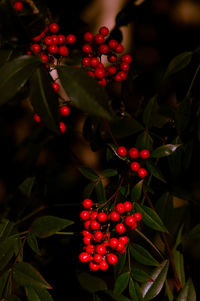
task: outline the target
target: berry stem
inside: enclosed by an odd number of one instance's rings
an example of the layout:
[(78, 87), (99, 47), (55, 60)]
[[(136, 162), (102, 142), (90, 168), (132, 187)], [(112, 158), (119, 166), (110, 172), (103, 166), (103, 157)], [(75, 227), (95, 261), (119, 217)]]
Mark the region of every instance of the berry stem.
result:
[(115, 208), (116, 202), (118, 197), (119, 191), (123, 183), (124, 179), (123, 176), (120, 181), (119, 185), (115, 193), (115, 197), (113, 205), (113, 208)]
[(76, 233), (72, 232), (57, 232), (54, 234), (61, 235), (74, 235)]
[(41, 207), (40, 205), (40, 207), (36, 209), (32, 212), (24, 217), (20, 220), (19, 220), (14, 224), (17, 225), (25, 221), (34, 215), (43, 210), (46, 208), (43, 204)]
[(39, 10), (35, 4), (33, 0), (25, 0), (25, 2), (29, 4), (32, 9), (34, 14), (39, 14)]
[(116, 139), (115, 138), (112, 133), (110, 126), (106, 120), (104, 120), (104, 124), (113, 141), (113, 142), (117, 148), (119, 146)]

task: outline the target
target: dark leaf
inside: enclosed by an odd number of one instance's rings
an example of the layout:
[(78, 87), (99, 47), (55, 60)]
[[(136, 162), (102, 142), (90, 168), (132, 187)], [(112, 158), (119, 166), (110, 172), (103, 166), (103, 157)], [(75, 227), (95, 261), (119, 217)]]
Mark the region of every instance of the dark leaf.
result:
[(157, 95), (156, 95), (152, 97), (147, 104), (144, 110), (143, 115), (143, 122), (148, 129), (152, 127), (153, 122), (154, 112), (156, 110), (157, 106)]
[(173, 301), (174, 299), (174, 297), (170, 287), (169, 286), (167, 279), (166, 278), (165, 284), (167, 296), (169, 301)]
[(148, 170), (154, 177), (163, 182), (166, 183), (166, 181), (161, 171), (158, 167), (153, 161), (149, 160), (147, 162), (146, 160), (146, 165)]
[(188, 238), (193, 239), (197, 239), (195, 238), (199, 239), (200, 237), (200, 224), (198, 224), (188, 233), (187, 237), (188, 235)]
[(156, 158), (160, 158), (164, 157), (169, 156), (176, 151), (177, 148), (181, 146), (181, 144), (167, 144), (162, 146), (161, 146), (157, 148), (151, 153), (151, 157)]
[(115, 274), (117, 275), (121, 274), (124, 268), (126, 262), (126, 258), (127, 252), (124, 253), (120, 255), (119, 255), (118, 259), (118, 263), (117, 264), (114, 268)]
[(143, 299), (138, 283), (133, 281), (131, 277), (129, 283), (129, 293), (131, 297), (131, 300), (134, 301), (142, 301)]
[(92, 168), (86, 167), (79, 167), (79, 170), (84, 177), (90, 180), (95, 180), (99, 178), (99, 176)]
[(123, 138), (128, 137), (136, 133), (140, 132), (145, 129), (144, 128), (136, 119), (132, 118), (128, 118), (124, 117), (126, 118), (116, 119), (110, 124), (111, 130), (113, 135), (117, 138)]
[(181, 291), (176, 300), (177, 301), (195, 301), (197, 300), (196, 295), (195, 289), (193, 283), (191, 279), (189, 279), (184, 286)]
[(114, 294), (115, 298), (120, 295), (121, 295), (121, 293), (125, 290), (128, 285), (130, 276), (130, 273), (128, 272), (124, 272), (126, 273), (121, 274), (116, 280), (115, 282), (113, 294)]
[(40, 288), (26, 287), (26, 294), (28, 301), (53, 301), (53, 298), (52, 297), (46, 289)]
[(88, 183), (85, 187), (83, 193), (83, 197), (85, 198), (90, 197), (96, 184), (95, 182), (90, 182), (92, 183)]
[[(7, 301), (21, 301), (21, 300), (18, 296), (14, 295), (12, 295), (8, 297)], [(35, 301), (37, 301), (36, 299)]]
[(173, 200), (172, 195), (168, 192), (165, 193), (161, 195), (161, 196), (156, 203), (156, 207), (155, 205), (156, 211), (160, 217), (162, 221), (163, 221), (167, 228), (171, 225), (171, 219), (169, 219), (169, 216), (172, 216), (173, 210)]
[(95, 187), (96, 191), (97, 199), (99, 203), (104, 203), (106, 201), (106, 197), (104, 188), (101, 180), (99, 180), (97, 185)]
[(101, 278), (97, 277), (85, 272), (81, 272), (83, 273), (78, 274), (78, 279), (80, 284), (82, 288), (91, 293), (94, 293), (100, 291), (106, 291), (108, 289), (107, 286), (106, 282)]
[(165, 282), (167, 275), (169, 264), (168, 260), (166, 260), (159, 266), (161, 267), (156, 268), (150, 275), (151, 279), (155, 281), (151, 281), (151, 280), (143, 284), (141, 287), (142, 296), (143, 296), (145, 301), (150, 300), (157, 296), (160, 292)]
[(183, 226), (183, 223), (179, 230), (177, 236), (175, 245), (173, 249), (173, 256), (175, 265), (179, 280), (180, 280), (182, 287), (184, 286), (185, 282), (185, 275), (184, 262), (184, 258), (183, 254), (178, 248), (181, 243), (182, 239), (182, 233), (184, 224)]
[(35, 177), (31, 177), (29, 178), (28, 178), (22, 182), (19, 186), (19, 190), (25, 195), (28, 197), (32, 196), (31, 195), (31, 192), (34, 184), (35, 182)]
[(114, 169), (107, 169), (102, 171), (102, 175), (105, 177), (112, 177), (117, 175), (118, 173), (118, 171)]
[(39, 249), (37, 239), (35, 235), (31, 232), (30, 232), (27, 237), (27, 242), (30, 247), (33, 251), (34, 252), (39, 255), (41, 255), (41, 253)]
[(157, 260), (153, 258), (153, 257), (146, 249), (139, 245), (134, 243), (133, 248), (130, 244), (130, 249), (131, 255), (136, 261), (145, 265), (152, 266), (158, 266), (159, 264)]
[(74, 223), (73, 221), (57, 217), (53, 216), (43, 216), (36, 219), (35, 219), (31, 226), (31, 232), (37, 236), (38, 237), (43, 238), (48, 237), (65, 228)]
[(34, 288), (30, 287), (26, 287), (26, 294), (28, 301), (41, 301), (41, 300), (36, 292)]
[(191, 61), (193, 54), (192, 52), (184, 52), (180, 54), (173, 58), (168, 66), (166, 71), (164, 75), (164, 79), (165, 78), (179, 71), (180, 71), (186, 67)]
[(13, 256), (15, 251), (15, 245), (18, 238), (9, 238), (5, 240), (1, 243), (0, 254), (0, 270), (3, 270), (9, 262)]
[(137, 138), (136, 143), (136, 147), (139, 149), (146, 149), (151, 150), (153, 146), (153, 140), (151, 136), (149, 135), (148, 131), (143, 131)]
[(140, 269), (136, 268), (133, 268), (131, 274), (133, 279), (139, 282), (145, 282), (150, 279), (150, 276), (144, 271)]
[(178, 133), (182, 133), (187, 127), (190, 120), (191, 110), (191, 106), (190, 99), (187, 97), (183, 99), (183, 100), (179, 105), (177, 110), (174, 115), (175, 125), (178, 132)]
[(2, 218), (0, 221), (0, 239), (2, 240), (6, 238), (10, 235), (12, 230), (13, 230), (14, 223), (9, 221), (8, 219)]
[(9, 276), (9, 270), (8, 270), (6, 271), (1, 275), (0, 280), (0, 298), (4, 297), (3, 296), (3, 293)]
[(138, 201), (141, 197), (143, 184), (144, 180), (140, 180), (137, 184), (136, 183), (132, 189), (131, 194), (131, 199), (134, 201)]

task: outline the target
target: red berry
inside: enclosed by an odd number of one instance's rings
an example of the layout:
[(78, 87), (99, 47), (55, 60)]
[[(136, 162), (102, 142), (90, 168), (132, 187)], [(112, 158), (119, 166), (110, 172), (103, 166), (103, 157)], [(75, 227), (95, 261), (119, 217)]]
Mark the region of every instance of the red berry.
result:
[(53, 41), (51, 36), (46, 36), (44, 39), (44, 43), (49, 46), (53, 44)]
[(34, 114), (33, 116), (33, 120), (34, 119), (36, 123), (40, 123), (41, 120), (38, 114)]
[(106, 27), (104, 26), (99, 29), (99, 33), (103, 35), (103, 36), (107, 36), (109, 33), (109, 29)]
[(39, 44), (32, 44), (31, 48), (33, 52), (38, 53), (41, 51), (41, 48)]
[(89, 220), (88, 220), (84, 222), (84, 228), (88, 230), (90, 226), (91, 221)]
[(109, 241), (109, 246), (113, 249), (115, 249), (118, 245), (119, 242), (117, 238), (111, 238)]
[(92, 211), (90, 215), (90, 220), (95, 220), (98, 215), (98, 212), (96, 211)]
[(96, 57), (94, 57), (90, 59), (90, 65), (93, 67), (97, 67), (99, 64), (100, 63), (98, 58)]
[(132, 210), (132, 206), (133, 207), (131, 202), (127, 201), (125, 202), (124, 203), (124, 208), (126, 212), (128, 212)]
[(117, 154), (122, 157), (125, 157), (127, 155), (127, 151), (126, 147), (122, 146), (119, 146), (117, 149)]
[(111, 49), (115, 49), (118, 45), (118, 42), (115, 40), (113, 39), (109, 41), (108, 44)]
[(124, 223), (119, 223), (115, 226), (115, 230), (119, 233), (120, 233), (120, 234), (125, 232), (126, 229), (125, 228), (123, 224)]
[(58, 51), (58, 47), (55, 45), (50, 45), (48, 48), (48, 52), (51, 54), (56, 54)]
[(129, 240), (127, 236), (123, 236), (119, 237), (119, 242), (121, 242), (125, 245), (128, 244)]
[(107, 219), (107, 214), (103, 212), (100, 212), (97, 217), (97, 219), (100, 223), (104, 223)]
[(126, 79), (127, 77), (127, 73), (124, 72), (124, 71), (120, 71), (116, 74), (119, 76), (120, 76), (121, 80), (122, 81)]
[(140, 166), (140, 164), (139, 163), (134, 161), (134, 163), (133, 161), (130, 165), (130, 169), (134, 172), (137, 172), (139, 170)]
[(83, 220), (88, 220), (90, 216), (90, 215), (89, 211), (85, 210), (84, 210), (80, 212), (80, 218)]
[(57, 83), (53, 82), (52, 85), (53, 88), (55, 92), (58, 92), (60, 89), (60, 85)]
[(106, 261), (104, 260), (102, 260), (99, 265), (99, 269), (104, 271), (108, 269), (109, 266), (108, 265)]
[(58, 35), (58, 44), (64, 44), (66, 41), (66, 39), (64, 35)]
[(60, 128), (60, 132), (63, 133), (66, 131), (66, 126), (64, 122), (60, 122), (59, 124)]
[(100, 225), (96, 220), (92, 220), (90, 224), (90, 228), (93, 230), (98, 230), (100, 227)]
[(131, 148), (128, 152), (129, 155), (131, 159), (135, 159), (139, 157), (139, 153), (138, 149), (133, 147), (134, 148)]
[(119, 214), (123, 214), (125, 211), (124, 203), (118, 203), (116, 206), (116, 210), (115, 208), (116, 212), (118, 212)]
[(101, 54), (105, 54), (109, 52), (109, 47), (105, 44), (101, 44), (99, 47), (99, 51)]
[(131, 227), (136, 223), (136, 221), (134, 216), (126, 216), (124, 222), (126, 226)]
[(108, 264), (113, 265), (115, 265), (118, 261), (118, 257), (114, 254), (111, 253), (106, 256), (106, 261), (107, 259)]
[(96, 34), (95, 38), (94, 36), (94, 40), (97, 44), (101, 44), (104, 43), (104, 36), (101, 34)]
[(52, 42), (54, 45), (58, 44), (58, 36), (56, 35), (52, 35), (51, 38), (52, 38)]
[(92, 51), (92, 49), (90, 45), (86, 44), (84, 44), (82, 48), (82, 51), (85, 53), (91, 53)]
[(86, 32), (84, 35), (84, 41), (89, 42), (91, 42), (93, 39), (93, 34), (89, 32)]
[(105, 75), (105, 70), (101, 68), (97, 67), (95, 70), (95, 76), (99, 79), (103, 78)]
[(83, 237), (83, 242), (85, 245), (89, 245), (91, 243), (92, 235), (90, 234), (87, 235)]
[(108, 67), (107, 68), (107, 69), (109, 73), (109, 74), (113, 75), (117, 72), (117, 68), (114, 66), (110, 66)]
[(16, 1), (13, 5), (14, 9), (17, 11), (21, 11), (23, 8), (23, 3), (20, 1)]
[(129, 64), (132, 62), (132, 56), (128, 54), (124, 54), (121, 58), (121, 61), (126, 63)]
[(93, 203), (91, 199), (84, 199), (82, 203), (83, 208), (86, 209), (90, 209), (92, 207)]
[(116, 222), (120, 220), (120, 217), (119, 213), (115, 212), (117, 211), (112, 211), (109, 216), (110, 220), (114, 222)]
[(89, 261), (89, 257), (90, 257), (88, 253), (84, 252), (82, 252), (79, 256), (79, 260), (83, 263), (85, 263)]
[(119, 242), (116, 248), (117, 253), (118, 252), (121, 252), (124, 248), (125, 247), (123, 243), (124, 242)]
[(140, 178), (145, 178), (147, 175), (147, 170), (143, 168), (139, 168), (137, 173)]
[(124, 48), (122, 44), (120, 44), (115, 48), (115, 52), (120, 53), (122, 53), (124, 50)]
[(83, 236), (86, 236), (90, 234), (90, 232), (86, 230), (83, 230), (82, 233)]
[(92, 254), (94, 252), (95, 248), (95, 246), (91, 244), (88, 244), (85, 249), (88, 254)]
[(140, 221), (142, 218), (142, 214), (138, 212), (137, 211), (134, 215), (134, 216), (136, 220), (136, 221)]
[(103, 233), (100, 231), (96, 231), (94, 234), (94, 238), (98, 241), (100, 241), (103, 237)]
[(108, 241), (104, 241), (103, 244), (103, 246), (107, 247), (108, 245), (109, 247), (109, 242)]
[(40, 35), (34, 37), (31, 39), (35, 42), (39, 42), (42, 36)]
[(76, 41), (76, 36), (72, 34), (70, 34), (66, 36), (66, 42), (69, 44), (74, 44)]
[(128, 63), (122, 62), (120, 65), (120, 69), (123, 71), (127, 72), (130, 68), (130, 65)]
[(45, 63), (48, 63), (49, 59), (47, 55), (45, 54), (40, 54), (40, 56), (41, 60)]
[(100, 263), (103, 259), (101, 255), (99, 254), (95, 254), (93, 258), (93, 259), (96, 263)]
[(96, 249), (95, 250), (97, 254), (104, 255), (106, 252), (106, 247), (105, 246), (101, 244), (101, 245), (96, 246)]
[(140, 151), (140, 157), (143, 159), (148, 159), (150, 155), (149, 150), (145, 149), (144, 149)]
[(90, 66), (90, 58), (86, 57), (85, 56), (82, 60), (82, 65), (85, 66)]
[(65, 117), (69, 115), (70, 113), (70, 108), (68, 106), (64, 105), (65, 106), (61, 106), (59, 109), (59, 112), (61, 116)]
[(99, 85), (105, 87), (107, 84), (106, 78), (102, 78), (99, 82), (98, 80)]
[(89, 76), (94, 77), (95, 77), (95, 76), (94, 72), (93, 72), (89, 70), (88, 72), (87, 72)]
[(111, 55), (108, 57), (108, 61), (112, 63), (114, 63), (118, 60), (117, 59), (116, 55)]
[(132, 230), (136, 228), (137, 228), (137, 222), (136, 222), (132, 225), (131, 230)]
[(123, 254), (126, 252), (126, 248), (124, 246), (123, 250), (122, 250), (118, 253)]
[(117, 73), (114, 78), (115, 81), (117, 82), (121, 82), (122, 80), (122, 79), (119, 73)]
[(55, 33), (58, 32), (59, 28), (58, 24), (56, 23), (51, 23), (49, 26), (49, 30), (51, 33)]
[(32, 54), (31, 51), (27, 51), (27, 55), (31, 55)]
[(97, 271), (99, 269), (99, 265), (95, 263), (91, 262), (90, 261), (89, 266), (90, 270), (93, 271)]
[(63, 45), (64, 46), (60, 46), (59, 49), (59, 54), (62, 56), (68, 56), (69, 55), (69, 51), (67, 47)]

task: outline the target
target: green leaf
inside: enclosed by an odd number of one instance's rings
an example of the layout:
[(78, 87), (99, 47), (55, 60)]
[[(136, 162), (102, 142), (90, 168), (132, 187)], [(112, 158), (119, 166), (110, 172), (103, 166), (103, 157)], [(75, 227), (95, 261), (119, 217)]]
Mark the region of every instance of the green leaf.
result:
[(97, 185), (95, 187), (97, 199), (99, 203), (104, 203), (106, 201), (106, 197), (104, 188), (101, 180), (99, 180)]
[(174, 299), (174, 297), (168, 283), (167, 279), (166, 278), (165, 283), (166, 290), (167, 296), (169, 301), (173, 301)]
[(182, 225), (179, 230), (177, 236), (175, 245), (173, 249), (173, 256), (175, 265), (179, 280), (180, 280), (182, 286), (184, 286), (185, 282), (185, 277), (184, 262), (184, 258), (183, 253), (178, 250), (178, 246), (181, 244), (182, 238), (182, 233), (184, 225), (182, 223)]
[(34, 184), (35, 182), (35, 177), (30, 177), (28, 178), (22, 182), (19, 186), (19, 190), (25, 195), (28, 197), (32, 196), (31, 195), (31, 192)]
[(45, 289), (41, 288), (35, 288), (35, 290), (40, 298), (41, 301), (53, 301), (53, 299), (49, 292)]
[(99, 176), (92, 168), (86, 167), (79, 167), (79, 170), (84, 177), (90, 180), (96, 180), (100, 177)]
[(150, 276), (144, 271), (140, 269), (136, 268), (133, 268), (131, 274), (133, 279), (139, 282), (145, 282), (150, 279)]
[(78, 280), (82, 288), (87, 291), (91, 293), (94, 293), (100, 291), (105, 291), (108, 289), (107, 286), (106, 282), (101, 278), (97, 277), (85, 272), (81, 272), (83, 273), (78, 274)]
[(38, 255), (41, 255), (41, 253), (39, 249), (37, 239), (35, 235), (31, 232), (30, 232), (27, 237), (27, 242), (29, 246), (33, 251), (34, 252)]
[(162, 146), (161, 146), (157, 148), (151, 153), (151, 157), (154, 158), (160, 158), (164, 157), (169, 156), (176, 151), (177, 148), (181, 146), (181, 144), (167, 144)]
[(183, 100), (179, 105), (177, 111), (175, 111), (174, 115), (175, 125), (178, 132), (179, 133), (183, 132), (188, 126), (188, 124), (190, 120), (191, 111), (191, 107), (190, 98), (187, 97), (183, 99)]
[(122, 274), (116, 279), (114, 287), (113, 293), (115, 297), (119, 296), (127, 287), (129, 282), (130, 274), (129, 272), (126, 272)]
[(192, 52), (184, 52), (180, 54), (173, 58), (168, 66), (166, 71), (164, 75), (164, 78), (168, 77), (173, 74), (178, 72), (185, 68), (191, 61), (193, 54)]
[(1, 96), (0, 101), (0, 105), (2, 105), (11, 99), (17, 94), (34, 72), (38, 66), (40, 63), (41, 65), (41, 60), (35, 56), (24, 55), (17, 58), (4, 64), (0, 69), (0, 94)]
[(118, 173), (118, 171), (114, 169), (107, 169), (102, 171), (102, 175), (105, 177), (112, 177), (117, 175)]
[(159, 266), (161, 267), (156, 268), (150, 275), (151, 279), (155, 281), (151, 282), (153, 281), (149, 281), (143, 284), (141, 287), (142, 296), (143, 296), (145, 301), (150, 300), (151, 300), (159, 294), (165, 282), (167, 275), (169, 264), (168, 260), (166, 260)]
[(121, 296), (117, 296), (115, 300), (118, 301), (132, 301), (130, 299), (123, 295), (119, 295)]
[(140, 204), (136, 203), (135, 206), (136, 211), (140, 212), (142, 215), (142, 219), (145, 224), (151, 228), (155, 230), (157, 230), (163, 232), (168, 232), (168, 231), (157, 213), (155, 211), (148, 207), (143, 205), (138, 205)]
[(131, 256), (138, 262), (144, 264), (142, 265), (154, 266), (158, 266), (159, 264), (157, 260), (153, 258), (153, 257), (146, 249), (139, 245), (134, 243), (134, 244), (132, 247), (130, 244), (129, 248), (130, 247)]
[(154, 95), (149, 101), (146, 106), (143, 113), (143, 122), (148, 129), (152, 127), (153, 123), (153, 119), (154, 115), (153, 114), (157, 107), (157, 95)]
[(173, 212), (173, 200), (172, 195), (168, 192), (164, 193), (163, 193), (159, 199), (157, 201), (155, 207), (156, 211), (162, 220), (168, 229), (171, 224), (172, 220), (168, 218), (170, 217), (168, 216), (172, 216)]
[(53, 216), (43, 216), (34, 220), (34, 221), (31, 226), (31, 232), (35, 234), (38, 237), (43, 238), (48, 237), (65, 228), (74, 223), (73, 221), (57, 217)]
[(129, 293), (131, 297), (131, 300), (134, 301), (142, 301), (143, 299), (138, 283), (135, 282), (131, 279), (133, 278), (130, 278), (129, 285)]
[(144, 128), (138, 121), (133, 118), (129, 118), (125, 117), (126, 118), (120, 118), (122, 119), (116, 118), (110, 125), (110, 127), (113, 135), (117, 138), (123, 138), (128, 137), (136, 133), (140, 132), (144, 130)]
[(51, 130), (56, 133), (60, 133), (59, 125), (58, 106), (58, 102), (57, 95), (54, 91), (51, 84), (52, 80), (47, 70), (42, 66), (41, 68), (37, 68), (37, 69), (33, 74), (30, 81), (30, 100), (36, 113), (40, 116), (42, 122), (44, 122), (45, 126)]
[(96, 80), (90, 77), (85, 70), (79, 69), (69, 66), (57, 66), (58, 75), (65, 90), (67, 94), (71, 99), (72, 103), (81, 110), (93, 115), (98, 116), (110, 120), (112, 119), (111, 113), (109, 112), (108, 105), (109, 99), (107, 94), (103, 88), (98, 84)]
[(127, 252), (122, 253), (124, 254), (119, 255), (118, 260), (118, 261), (117, 265), (114, 266), (114, 270), (116, 275), (117, 275), (121, 274), (124, 268), (126, 262), (126, 258)]
[(47, 283), (45, 279), (43, 277), (31, 264), (24, 262), (17, 262), (13, 267), (13, 275), (15, 282), (22, 286), (26, 286), (36, 288), (41, 288), (52, 289), (51, 285)]
[(41, 301), (41, 300), (36, 292), (34, 288), (30, 287), (26, 287), (26, 294), (28, 301)]
[(14, 223), (9, 221), (8, 219), (3, 218), (1, 219), (0, 220), (0, 239), (2, 240), (6, 238), (10, 235), (12, 230), (13, 230), (14, 224)]
[(197, 239), (195, 238), (199, 239), (200, 237), (200, 224), (198, 224), (188, 233), (187, 237), (188, 235), (188, 238), (193, 239)]
[(150, 170), (150, 172), (154, 177), (163, 182), (166, 183), (166, 181), (161, 171), (157, 165), (153, 161), (149, 160), (147, 162), (146, 160), (146, 165), (149, 172)]
[[(21, 301), (21, 300), (18, 296), (14, 295), (12, 295), (8, 297), (7, 301)], [(35, 301), (37, 301), (36, 299)]]
[(9, 238), (5, 240), (1, 243), (0, 254), (0, 270), (3, 270), (9, 262), (10, 261), (14, 254), (16, 241), (19, 239), (17, 238)]
[(137, 184), (136, 183), (132, 189), (131, 194), (131, 199), (134, 201), (138, 201), (141, 197), (143, 184), (144, 180), (140, 180)]
[(195, 301), (197, 300), (196, 295), (195, 289), (193, 283), (191, 279), (189, 279), (184, 286), (181, 291), (176, 300), (177, 301)]
[(86, 198), (90, 197), (96, 184), (95, 182), (90, 182), (92, 183), (88, 183), (85, 187), (83, 193), (83, 197)]
[(1, 275), (0, 280), (0, 298), (4, 297), (3, 296), (4, 291), (9, 275), (9, 270), (6, 271)]
[(136, 143), (136, 147), (139, 149), (146, 149), (151, 150), (153, 146), (153, 140), (151, 136), (149, 135), (148, 130), (147, 132), (146, 130), (142, 132), (137, 138)]

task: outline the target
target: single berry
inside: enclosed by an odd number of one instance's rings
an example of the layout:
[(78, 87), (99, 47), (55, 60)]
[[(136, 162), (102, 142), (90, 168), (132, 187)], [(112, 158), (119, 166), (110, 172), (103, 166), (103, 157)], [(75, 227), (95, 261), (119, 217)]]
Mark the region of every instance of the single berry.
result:
[(83, 230), (82, 233), (83, 236), (86, 236), (90, 234), (90, 232), (86, 230)]
[(131, 227), (136, 223), (135, 217), (130, 215), (131, 216), (126, 216), (124, 222), (126, 226)]
[(122, 53), (124, 50), (124, 48), (122, 44), (120, 44), (115, 48), (115, 52), (120, 53)]
[(47, 55), (45, 54), (40, 54), (40, 56), (41, 60), (45, 63), (48, 63), (49, 59)]
[(118, 252), (121, 252), (124, 248), (125, 247), (123, 243), (124, 242), (119, 242), (116, 248), (117, 253)]
[(89, 76), (94, 77), (95, 77), (95, 76), (94, 72), (89, 70), (88, 72), (87, 72)]
[(127, 155), (127, 151), (126, 147), (122, 146), (119, 146), (117, 149), (117, 154), (122, 157), (125, 157)]
[(72, 34), (70, 34), (66, 36), (66, 42), (69, 44), (74, 44), (76, 41), (76, 36)]
[(104, 36), (101, 34), (96, 34), (94, 38), (94, 41), (98, 44), (103, 44), (104, 42)]
[(64, 117), (68, 116), (70, 113), (70, 108), (68, 106), (64, 105), (60, 107), (59, 110), (60, 115)]
[(95, 263), (93, 263), (92, 260), (89, 264), (89, 267), (91, 271), (95, 271), (99, 270), (99, 265)]
[(115, 249), (118, 245), (119, 242), (117, 238), (111, 238), (109, 241), (109, 246), (113, 249)]
[(90, 222), (90, 220), (86, 220), (84, 223), (84, 228), (88, 230), (90, 227), (91, 220)]
[(95, 250), (95, 246), (91, 244), (88, 244), (85, 249), (85, 251), (89, 254), (93, 254), (94, 250)]
[(105, 246), (101, 244), (102, 245), (97, 245), (95, 250), (97, 254), (104, 255), (106, 252), (106, 247)]
[(41, 120), (38, 114), (34, 114), (33, 116), (33, 120), (34, 119), (36, 123), (40, 123)]
[(119, 71), (117, 74), (119, 77), (120, 75), (121, 81), (124, 81), (127, 77), (127, 73), (123, 71)]
[(92, 211), (90, 214), (90, 220), (95, 220), (98, 215), (98, 212), (96, 211)]
[(107, 36), (109, 33), (109, 29), (106, 27), (104, 26), (99, 29), (99, 33), (103, 35), (103, 36)]
[(24, 8), (22, 7), (24, 7), (22, 2), (20, 1), (16, 1), (13, 5), (14, 9), (19, 12), (20, 11)]
[(91, 53), (92, 51), (92, 49), (90, 45), (86, 44), (84, 44), (82, 48), (82, 51), (85, 53)]
[(123, 56), (122, 54), (121, 61), (126, 63), (129, 64), (132, 62), (132, 56), (129, 54), (124, 54)]
[(100, 228), (100, 224), (95, 220), (92, 220), (90, 224), (91, 231), (92, 230), (98, 230)]
[(132, 206), (133, 207), (131, 202), (127, 201), (125, 201), (124, 204), (124, 208), (126, 212), (128, 212), (132, 210)]
[(86, 209), (90, 209), (92, 207), (93, 203), (91, 199), (84, 199), (82, 203), (83, 208)]
[(50, 45), (48, 48), (48, 52), (51, 54), (55, 54), (58, 52), (58, 48), (57, 45)]
[(100, 263), (103, 259), (101, 255), (99, 254), (95, 254), (93, 258), (94, 262), (96, 263)]
[(114, 66), (109, 66), (108, 68), (107, 66), (108, 73), (112, 75), (116, 74), (117, 70), (118, 69)]
[(101, 68), (99, 68), (99, 65), (95, 70), (95, 72), (94, 70), (96, 78), (100, 79), (104, 77), (105, 75), (105, 70)]
[(108, 265), (106, 261), (104, 260), (102, 260), (99, 265), (99, 269), (104, 271), (108, 269), (109, 266)]
[(114, 49), (118, 46), (118, 42), (115, 40), (113, 39), (108, 42), (108, 46), (112, 49)]
[(90, 214), (89, 211), (85, 210), (84, 210), (80, 212), (80, 216), (81, 220), (88, 220), (90, 218)]
[(85, 42), (91, 42), (93, 39), (93, 34), (89, 32), (87, 32), (83, 35), (85, 36), (83, 37)]
[(140, 166), (141, 165), (137, 162), (135, 161), (130, 164), (130, 168), (133, 172), (137, 172), (139, 170)]
[(109, 47), (105, 44), (101, 44), (99, 47), (99, 52), (102, 54), (107, 54), (109, 51)]
[(96, 231), (94, 234), (94, 238), (98, 241), (102, 240), (103, 236), (103, 233), (100, 231)]
[(111, 253), (106, 256), (106, 261), (107, 259), (108, 264), (113, 265), (115, 265), (118, 261), (118, 257), (114, 254)]
[(140, 157), (143, 159), (148, 159), (150, 155), (149, 150), (145, 149), (144, 149), (140, 151)]
[(100, 212), (97, 217), (97, 219), (100, 223), (104, 223), (107, 219), (107, 214), (104, 212)]
[(58, 92), (60, 89), (60, 85), (57, 83), (53, 82), (52, 85), (53, 88), (55, 92)]
[(136, 220), (136, 221), (140, 221), (142, 218), (142, 214), (138, 212), (137, 211), (134, 215), (134, 216)]
[(31, 39), (35, 42), (39, 42), (41, 39), (41, 35), (39, 35), (34, 37)]
[(89, 234), (83, 237), (83, 243), (86, 245), (92, 244), (91, 243), (92, 236), (93, 235)]
[(41, 51), (41, 48), (39, 44), (32, 44), (31, 48), (33, 52), (38, 53)]
[(56, 23), (51, 23), (49, 26), (49, 30), (51, 33), (55, 33), (58, 32), (59, 28), (58, 24)]
[(108, 60), (110, 63), (114, 63), (118, 60), (117, 59), (116, 55), (112, 55), (108, 56)]
[(52, 38), (52, 42), (54, 45), (58, 44), (58, 36), (56, 35), (52, 35), (51, 38)]
[(128, 152), (129, 155), (131, 159), (135, 159), (139, 157), (139, 153), (138, 149), (133, 147), (134, 148), (131, 148)]
[(31, 51), (27, 51), (27, 55), (31, 55), (32, 54)]
[(52, 37), (50, 36), (46, 36), (44, 39), (44, 43), (48, 46), (52, 45), (53, 43)]
[(58, 35), (58, 44), (64, 44), (66, 41), (66, 39), (64, 35)]
[(66, 131), (66, 126), (64, 122), (60, 122), (59, 124), (60, 128), (60, 132), (63, 133)]
[(138, 176), (138, 177), (143, 178), (145, 178), (147, 175), (147, 170), (143, 168), (139, 168), (137, 172)]
[(122, 214), (126, 211), (125, 210), (124, 203), (119, 203), (117, 204), (115, 209), (117, 213)]
[(123, 236), (119, 237), (119, 242), (121, 242), (125, 245), (128, 244), (129, 240), (127, 236)]
[(90, 66), (90, 58), (86, 57), (85, 56), (82, 60), (82, 65), (87, 67)]
[(118, 222), (120, 219), (120, 214), (118, 212), (114, 211), (112, 211), (109, 216), (110, 220), (114, 222)]
[(79, 256), (79, 260), (83, 263), (87, 263), (89, 261), (89, 257), (90, 257), (88, 253), (84, 252), (82, 252)]
[(122, 80), (121, 76), (120, 76), (119, 72), (115, 75), (114, 80), (117, 82), (121, 82)]
[(98, 80), (98, 84), (103, 87), (105, 87), (107, 84), (106, 78), (102, 78), (99, 82)]
[(97, 67), (99, 64), (100, 63), (98, 58), (96, 57), (92, 57), (90, 60), (90, 65), (93, 67)]
[(130, 67), (131, 66), (127, 63), (123, 62), (120, 64), (120, 68), (121, 70), (126, 72), (129, 71)]
[(135, 230), (133, 229), (137, 228), (137, 222), (135, 221), (136, 222), (132, 225), (131, 230)]
[(59, 49), (59, 54), (62, 56), (68, 56), (69, 55), (69, 51), (67, 47), (63, 45), (64, 46), (60, 46)]
[(125, 228), (123, 224), (124, 223), (119, 223), (115, 226), (115, 230), (119, 233), (120, 233), (120, 234), (125, 232), (126, 229)]

